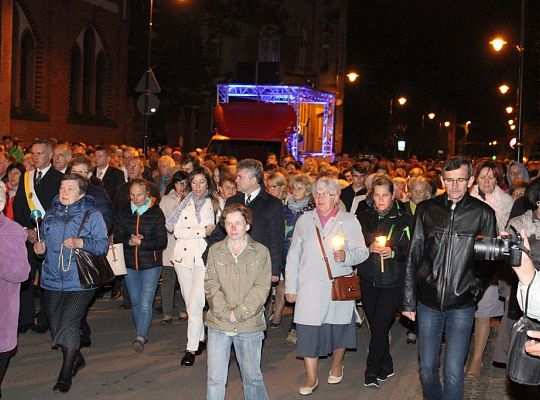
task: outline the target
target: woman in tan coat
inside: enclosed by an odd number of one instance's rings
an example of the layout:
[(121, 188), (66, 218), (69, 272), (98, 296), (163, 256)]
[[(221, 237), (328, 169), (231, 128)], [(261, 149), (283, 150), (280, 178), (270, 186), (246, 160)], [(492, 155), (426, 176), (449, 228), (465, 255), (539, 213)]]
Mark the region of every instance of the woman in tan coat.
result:
[(249, 400), (268, 399), (260, 367), (262, 343), (266, 326), (264, 314), (264, 305), (271, 286), (271, 258), (267, 248), (251, 239), (247, 233), (252, 222), (252, 210), (241, 204), (231, 204), (224, 209), (220, 221), (227, 233), (227, 237), (210, 248), (208, 258), (205, 282), (205, 293), (209, 308), (206, 318), (206, 325), (208, 329), (208, 367), (207, 400), (225, 399), (225, 389), (227, 378), (231, 344), (235, 347), (236, 358), (240, 367), (244, 391), (244, 399)]

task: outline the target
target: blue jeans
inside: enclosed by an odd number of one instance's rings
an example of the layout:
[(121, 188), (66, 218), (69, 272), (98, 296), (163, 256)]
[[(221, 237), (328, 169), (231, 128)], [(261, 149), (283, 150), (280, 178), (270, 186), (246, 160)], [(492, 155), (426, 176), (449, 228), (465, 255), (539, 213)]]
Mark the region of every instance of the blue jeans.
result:
[(264, 338), (264, 332), (239, 333), (234, 336), (228, 336), (224, 331), (208, 328), (207, 356), (208, 369), (207, 388), (207, 400), (221, 400), (225, 398), (225, 389), (227, 380), (230, 354), (231, 343), (233, 343), (235, 348), (236, 358), (239, 364), (241, 373), (245, 400), (267, 400), (268, 396), (264, 384), (260, 366), (261, 364), (261, 358), (262, 342)]
[(161, 267), (154, 267), (156, 268), (144, 269), (138, 271), (133, 269), (127, 268), (127, 274), (125, 277), (125, 283), (131, 300), (132, 310), (132, 315), (136, 329), (136, 336), (142, 338), (146, 339), (147, 337), (152, 318), (152, 306), (159, 279), (161, 272)]
[[(419, 303), (417, 309), (418, 347), (421, 379), (424, 399), (429, 400), (462, 400), (464, 395), (464, 366), (469, 346), (472, 329), (474, 321), (475, 306), (445, 311), (436, 310)], [(444, 370), (444, 389), (442, 389), (439, 377), (439, 355), (443, 330), (445, 330), (446, 342)]]

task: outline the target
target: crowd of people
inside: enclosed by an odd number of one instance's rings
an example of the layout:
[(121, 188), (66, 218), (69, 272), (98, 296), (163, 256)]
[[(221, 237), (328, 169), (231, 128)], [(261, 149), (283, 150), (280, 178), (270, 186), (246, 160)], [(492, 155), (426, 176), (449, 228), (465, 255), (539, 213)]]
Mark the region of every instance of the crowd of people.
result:
[[(241, 370), (245, 399), (268, 399), (261, 368), (261, 351), (267, 327), (280, 327), (286, 303), (293, 308), (294, 315), (286, 340), (296, 345), (297, 356), (303, 359), (306, 375), (298, 393), (310, 396), (318, 387), (318, 357), (332, 355), (332, 366), (327, 378), (328, 385), (338, 385), (345, 375), (344, 355), (347, 349), (356, 348), (356, 326), (365, 319), (371, 334), (363, 384), (374, 389), (395, 374), (390, 347), (390, 329), (401, 311), (408, 331), (403, 345), (418, 345), (421, 382), (425, 399), (462, 398), (465, 372), (471, 379), (482, 376), (483, 355), (494, 317), (501, 319), (493, 363), (504, 368), (513, 324), (520, 316), (518, 295), (535, 274), (533, 265), (516, 274), (503, 264), (475, 261), (474, 242), (477, 236), (494, 237), (511, 226), (522, 231), (533, 252), (540, 252), (540, 178), (536, 178), (540, 163), (501, 162), (488, 159), (451, 158), (445, 161), (389, 159), (377, 156), (357, 158), (341, 153), (332, 163), (308, 157), (302, 161), (269, 153), (266, 160), (244, 159), (170, 147), (151, 148), (145, 157), (141, 149), (123, 145), (91, 145), (38, 138), (28, 147), (5, 135), (0, 146), (0, 235), (9, 246), (0, 247), (0, 295), (5, 306), (0, 313), (0, 379), (16, 342), (17, 334), (51, 332), (53, 347), (62, 350), (63, 362), (54, 391), (69, 392), (73, 378), (86, 364), (80, 348), (91, 345), (91, 330), (85, 319), (95, 297), (104, 295), (105, 289), (84, 289), (79, 280), (75, 254), (78, 248), (98, 256), (106, 253), (111, 243), (122, 244), (128, 274), (117, 277), (109, 289), (111, 298), (121, 300), (120, 307), (131, 311), (135, 330), (130, 345), (135, 352), (143, 352), (149, 336), (153, 314), (159, 308), (162, 325), (171, 325), (174, 319), (187, 320), (185, 352), (179, 364), (189, 368), (204, 350), (208, 355), (207, 399), (224, 399), (231, 343)], [(362, 300), (333, 301), (330, 274), (334, 277), (355, 273), (360, 277)], [(439, 379), (439, 348), (446, 341), (443, 382)], [(178, 315), (174, 313), (176, 286), (180, 294)], [(40, 308), (34, 310), (34, 291), (39, 292)], [(471, 336), (475, 340), (471, 359), (467, 362)], [(538, 345), (530, 343), (531, 354), (539, 355)], [(531, 303), (536, 305), (539, 294), (531, 295)], [(162, 305), (154, 304), (158, 292)]]

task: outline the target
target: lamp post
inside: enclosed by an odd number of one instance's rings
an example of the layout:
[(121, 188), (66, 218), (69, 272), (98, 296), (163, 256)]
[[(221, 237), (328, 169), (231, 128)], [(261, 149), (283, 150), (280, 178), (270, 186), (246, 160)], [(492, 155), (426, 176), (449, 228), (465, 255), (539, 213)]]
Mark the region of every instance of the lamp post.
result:
[[(521, 0), (520, 27), (520, 37), (519, 44), (515, 46), (519, 56), (518, 71), (518, 83), (516, 100), (517, 116), (517, 127), (516, 160), (522, 163), (523, 155), (523, 95), (524, 63), (525, 49), (524, 45), (525, 39), (525, 27), (526, 5), (526, 0)], [(490, 43), (496, 52), (500, 52), (507, 43), (503, 38), (497, 38), (490, 41)], [(501, 93), (507, 93), (502, 91), (500, 86)]]
[[(389, 134), (392, 134), (393, 114), (393, 108), (394, 98), (392, 97), (390, 98), (389, 109)], [(397, 99), (399, 105), (402, 106), (406, 104), (407, 100), (408, 99), (402, 96)]]
[(148, 140), (149, 118), (149, 112), (148, 108), (149, 104), (150, 88), (150, 74), (152, 73), (151, 64), (152, 40), (153, 18), (153, 6), (154, 0), (149, 0), (149, 8), (148, 31), (147, 56), (147, 67), (145, 77), (144, 105), (143, 121), (144, 131), (143, 150), (146, 157), (148, 153)]

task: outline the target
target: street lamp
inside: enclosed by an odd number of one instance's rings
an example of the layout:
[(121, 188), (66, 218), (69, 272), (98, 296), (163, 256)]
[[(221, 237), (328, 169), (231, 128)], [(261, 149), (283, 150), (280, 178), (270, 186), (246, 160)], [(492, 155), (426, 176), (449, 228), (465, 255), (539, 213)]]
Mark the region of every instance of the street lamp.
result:
[(499, 86), (498, 89), (499, 90), (501, 94), (506, 94), (510, 89), (509, 85), (503, 84)]
[(444, 124), (444, 126), (448, 128), (449, 127), (451, 123), (449, 121), (445, 121)]
[[(393, 133), (392, 132), (393, 116), (393, 106), (394, 98), (392, 97), (390, 98), (389, 111), (389, 134)], [(402, 96), (397, 99), (399, 105), (402, 106), (407, 102), (407, 98), (406, 98)]]
[(352, 83), (356, 81), (359, 77), (359, 76), (360, 75), (353, 71), (351, 71), (346, 75), (350, 82)]
[[(516, 94), (517, 118), (517, 127), (516, 160), (522, 163), (523, 153), (523, 94), (524, 66), (525, 48), (524, 49), (525, 34), (526, 0), (521, 0), (520, 27), (520, 37), (519, 44), (515, 45), (515, 47), (518, 52), (519, 57), (518, 72), (518, 86)], [(503, 38), (496, 38), (490, 42), (495, 50), (497, 52), (501, 50), (506, 43)]]
[(406, 101), (407, 103), (407, 98), (403, 97), (399, 97), (401, 98), (398, 98), (398, 102), (401, 106), (405, 105)]
[(515, 109), (511, 106), (506, 107), (505, 109), (507, 113), (507, 114), (511, 114), (514, 110)]

